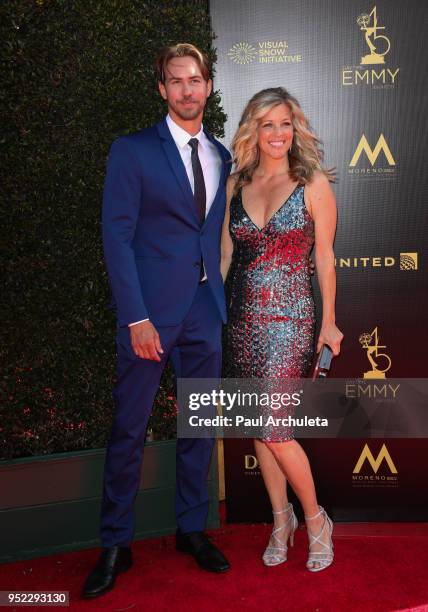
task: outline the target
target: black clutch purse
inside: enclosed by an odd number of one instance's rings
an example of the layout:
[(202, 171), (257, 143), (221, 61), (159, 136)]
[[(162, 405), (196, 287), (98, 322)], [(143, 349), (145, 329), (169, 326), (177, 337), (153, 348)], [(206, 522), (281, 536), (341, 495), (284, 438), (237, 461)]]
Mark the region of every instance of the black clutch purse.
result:
[(312, 377), (313, 380), (320, 378), (326, 378), (329, 372), (333, 355), (333, 354), (329, 346), (325, 344), (323, 344), (319, 353)]

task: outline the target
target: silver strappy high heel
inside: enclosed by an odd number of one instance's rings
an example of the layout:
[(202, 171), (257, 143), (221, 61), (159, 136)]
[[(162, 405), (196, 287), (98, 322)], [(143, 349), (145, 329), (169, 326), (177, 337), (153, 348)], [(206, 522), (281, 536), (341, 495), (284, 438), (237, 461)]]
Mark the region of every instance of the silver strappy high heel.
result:
[[(273, 516), (287, 513), (288, 515), (287, 521), (282, 526), (273, 528), (268, 545), (263, 555), (263, 561), (266, 566), (274, 566), (282, 563), (287, 560), (287, 553), (288, 549), (287, 544), (288, 539), (290, 539), (290, 545), (294, 546), (294, 533), (298, 526), (298, 522), (293, 510), (292, 504), (288, 503), (287, 507), (283, 510), (277, 512), (273, 511)], [(281, 540), (278, 536), (279, 533), (288, 529), (290, 527), (290, 531), (286, 534), (285, 541)]]
[[(333, 523), (323, 508), (319, 506), (320, 510), (317, 514), (311, 517), (305, 517), (306, 521), (314, 519), (322, 515), (324, 516), (324, 522), (318, 535), (311, 534), (307, 529), (309, 541), (309, 554), (306, 566), (311, 572), (318, 572), (325, 569), (331, 565), (334, 558), (332, 537), (333, 527)], [(324, 533), (328, 527), (328, 544), (322, 540)], [(314, 551), (313, 548), (317, 543), (323, 547), (323, 550)], [(315, 567), (315, 563), (319, 563), (319, 567)]]

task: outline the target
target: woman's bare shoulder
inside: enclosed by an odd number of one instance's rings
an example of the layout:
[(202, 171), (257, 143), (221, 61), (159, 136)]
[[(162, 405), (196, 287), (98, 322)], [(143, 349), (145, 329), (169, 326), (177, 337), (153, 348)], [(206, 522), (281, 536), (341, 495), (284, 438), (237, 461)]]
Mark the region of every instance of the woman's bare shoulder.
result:
[(226, 184), (226, 191), (227, 199), (230, 200), (233, 194), (236, 185), (238, 180), (238, 176), (235, 174), (233, 174), (228, 177)]
[(334, 193), (332, 189), (331, 184), (327, 176), (321, 171), (317, 169), (314, 174), (311, 180), (306, 184), (305, 189), (306, 194), (309, 199), (317, 199), (325, 197), (334, 197)]
[(329, 180), (325, 173), (320, 170), (315, 170), (313, 175), (311, 179), (307, 184), (308, 188), (311, 189), (327, 188), (331, 188)]

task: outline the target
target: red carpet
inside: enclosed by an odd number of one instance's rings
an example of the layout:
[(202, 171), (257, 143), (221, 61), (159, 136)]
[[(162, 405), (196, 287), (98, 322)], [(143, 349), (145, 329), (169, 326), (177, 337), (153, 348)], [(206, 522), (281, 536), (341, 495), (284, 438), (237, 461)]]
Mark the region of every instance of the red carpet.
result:
[(79, 596), (82, 583), (98, 556), (99, 550), (89, 550), (20, 562), (0, 566), (0, 590), (70, 590), (71, 610), (100, 610), (113, 611), (136, 610), (208, 612), (220, 610), (226, 612), (256, 611), (385, 612), (408, 610), (428, 611), (428, 524), (360, 525), (337, 524), (334, 539), (336, 559), (330, 568), (315, 575), (306, 570), (307, 540), (304, 528), (300, 527), (286, 564), (272, 568), (265, 568), (260, 559), (270, 531), (270, 525), (228, 525), (211, 532), (214, 541), (229, 558), (233, 569), (223, 575), (210, 574), (199, 569), (191, 557), (175, 552), (173, 536), (136, 542), (134, 546), (134, 567), (118, 578), (115, 589), (101, 598), (91, 601), (80, 601)]

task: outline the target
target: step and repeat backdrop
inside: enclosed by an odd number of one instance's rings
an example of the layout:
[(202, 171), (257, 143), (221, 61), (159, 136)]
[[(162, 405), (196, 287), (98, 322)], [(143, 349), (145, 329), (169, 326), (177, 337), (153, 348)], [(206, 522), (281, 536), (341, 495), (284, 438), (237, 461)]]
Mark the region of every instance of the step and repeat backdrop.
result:
[[(426, 160), (427, 55), (423, 48), (427, 6), (418, 0), (384, 0), (377, 2), (342, 0), (210, 0), (210, 4), (218, 58), (214, 85), (221, 93), (223, 107), (228, 116), (224, 144), (229, 147), (246, 101), (264, 87), (283, 86), (296, 97), (324, 145), (326, 166), (336, 166), (338, 179), (334, 186), (338, 208), (338, 227), (335, 245), (338, 293), (337, 321), (345, 336), (340, 357), (333, 362), (332, 377), (361, 379), (364, 394), (379, 383), (386, 400), (394, 391), (388, 380), (395, 377), (422, 378), (427, 377), (428, 319), (426, 300), (428, 287), (426, 238), (428, 230)], [(310, 459), (320, 500), (337, 520), (428, 520), (428, 476), (425, 457), (428, 451), (428, 439), (372, 439), (302, 440)], [(225, 440), (226, 497), (229, 521), (271, 520), (271, 513), (251, 440)], [(320, 295), (314, 281), (315, 300), (320, 314)]]

